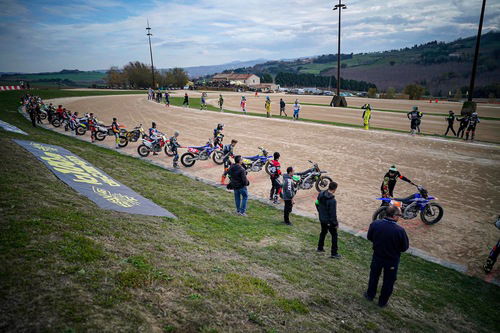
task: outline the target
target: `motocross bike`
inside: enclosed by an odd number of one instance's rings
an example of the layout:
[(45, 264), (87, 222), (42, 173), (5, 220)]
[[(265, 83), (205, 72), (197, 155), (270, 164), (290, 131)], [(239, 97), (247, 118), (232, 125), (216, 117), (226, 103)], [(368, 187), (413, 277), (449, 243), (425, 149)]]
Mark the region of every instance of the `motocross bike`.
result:
[[(186, 167), (191, 167), (195, 164), (197, 160), (208, 160), (213, 153), (217, 151), (217, 154), (222, 153), (219, 149), (219, 147), (214, 147), (210, 140), (206, 145), (202, 146), (191, 146), (187, 147), (188, 151), (181, 156), (181, 163)], [(215, 157), (213, 157), (215, 163), (222, 164), (217, 162)]]
[(314, 185), (317, 191), (320, 192), (328, 189), (329, 185), (333, 180), (327, 176), (323, 176), (324, 173), (327, 173), (327, 171), (323, 171), (319, 168), (318, 164), (313, 162), (309, 160), (308, 162), (314, 165), (309, 169), (305, 171), (296, 173), (295, 172), (294, 176), (301, 177), (296, 180), (294, 179), (296, 188), (299, 189), (307, 190), (311, 189)]
[(61, 116), (57, 115), (54, 118), (51, 123), (54, 127), (59, 127), (63, 124), (65, 124), (69, 122), (69, 115), (65, 112), (63, 112)]
[(147, 137), (143, 138), (142, 140), (142, 144), (139, 145), (137, 149), (138, 153), (141, 157), (147, 157), (151, 152), (156, 153), (160, 152), (163, 148), (166, 152), (169, 140), (167, 139), (165, 135), (161, 135), (156, 143), (151, 139)]
[(268, 152), (263, 148), (259, 147), (260, 152), (258, 155), (247, 157), (243, 157), (242, 165), (246, 171), (251, 172), (259, 172), (263, 167), (268, 175), (271, 175), (271, 167), (270, 160), (273, 159), (273, 156), (268, 156)]
[(432, 225), (440, 221), (443, 217), (444, 211), (441, 205), (432, 201), (438, 199), (429, 195), (427, 190), (421, 186), (416, 185), (418, 192), (405, 198), (376, 198), (387, 204), (382, 206), (375, 211), (372, 218), (373, 221), (384, 218), (386, 214), (385, 211), (389, 206), (388, 204), (399, 207), (401, 210), (403, 219), (407, 220), (415, 218), (420, 212), (420, 217), (423, 222), (428, 225)]
[[(104, 140), (106, 136), (114, 136), (114, 133), (111, 126), (107, 126), (100, 123), (99, 123), (95, 125), (96, 132), (95, 133), (95, 139), (99, 141), (103, 141)], [(124, 136), (123, 135), (126, 131), (125, 126), (119, 125), (120, 131), (120, 136)]]
[(84, 135), (86, 132), (89, 126), (88, 122), (88, 118), (84, 117), (82, 117), (77, 119), (76, 120), (74, 127), (75, 125), (75, 133), (78, 135)]
[(139, 124), (141, 125), (135, 127), (132, 131), (125, 131), (121, 133), (120, 138), (119, 137), (120, 141), (118, 144), (122, 148), (127, 146), (129, 142), (137, 142), (139, 138), (146, 138), (147, 135), (146, 135), (144, 130), (142, 126), (142, 124)]

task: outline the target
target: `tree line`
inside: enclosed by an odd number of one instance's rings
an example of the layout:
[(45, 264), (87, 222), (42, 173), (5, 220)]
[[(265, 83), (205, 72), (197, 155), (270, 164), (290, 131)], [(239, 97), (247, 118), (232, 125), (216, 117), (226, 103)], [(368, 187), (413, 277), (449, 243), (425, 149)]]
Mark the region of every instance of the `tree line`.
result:
[[(115, 66), (113, 66), (108, 70), (104, 79), (111, 88), (145, 88), (152, 87), (152, 75), (150, 66), (138, 61), (130, 62), (121, 69)], [(156, 69), (154, 70), (156, 87), (183, 87), (188, 83), (189, 79), (187, 73), (181, 68), (174, 68), (167, 71), (161, 72)]]
[[(301, 87), (336, 88), (337, 82), (335, 76), (323, 76), (311, 74), (301, 74), (285, 72), (279, 72), (275, 78), (275, 83), (285, 87), (292, 87), (296, 86)], [(342, 89), (357, 91), (366, 91), (370, 88), (376, 88), (375, 84), (363, 81), (345, 79), (341, 78), (340, 84)]]

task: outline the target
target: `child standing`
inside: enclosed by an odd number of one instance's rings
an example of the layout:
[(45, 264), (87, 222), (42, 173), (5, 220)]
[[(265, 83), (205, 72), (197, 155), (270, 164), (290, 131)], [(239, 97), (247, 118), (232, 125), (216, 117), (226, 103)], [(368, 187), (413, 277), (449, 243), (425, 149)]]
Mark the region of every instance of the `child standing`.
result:
[(269, 118), (270, 118), (271, 114), (270, 115), (271, 111), (271, 101), (269, 96), (267, 96), (266, 99), (265, 105), (266, 113), (266, 117)]
[(242, 96), (240, 104), (241, 107), (243, 112), (246, 114), (246, 100), (245, 96)]
[(271, 187), (270, 196), (269, 200), (272, 200), (274, 204), (279, 204), (279, 199), (278, 199), (282, 189), (281, 187), (281, 183), (279, 182), (279, 178), (281, 175), (280, 163), (279, 160), (280, 156), (279, 152), (275, 152), (273, 155), (274, 159), (270, 161), (270, 173)]
[(301, 108), (298, 100), (296, 100), (293, 107), (294, 109), (293, 118), (294, 120), (298, 120), (299, 119), (299, 115), (300, 109)]

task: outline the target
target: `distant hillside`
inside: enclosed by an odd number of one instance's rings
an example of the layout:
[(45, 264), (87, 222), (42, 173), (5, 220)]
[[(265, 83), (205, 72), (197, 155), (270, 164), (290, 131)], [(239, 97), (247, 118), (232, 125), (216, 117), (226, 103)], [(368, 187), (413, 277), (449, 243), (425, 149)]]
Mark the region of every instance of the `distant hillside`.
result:
[(63, 70), (59, 72), (51, 72), (27, 74), (21, 74), (17, 73), (11, 74), (2, 74), (0, 77), (0, 82), (4, 83), (17, 84), (21, 81), (28, 81), (31, 86), (56, 86), (58, 85), (66, 87), (86, 87), (92, 84), (103, 84), (105, 73), (97, 71)]
[(264, 59), (255, 59), (257, 60), (243, 61), (236, 61), (220, 65), (204, 66), (184, 67), (184, 70), (188, 73), (189, 77), (194, 78), (200, 77), (217, 73), (224, 71), (244, 67), (250, 67), (262, 62), (267, 61)]
[[(342, 54), (342, 78), (346, 79), (371, 82), (375, 83), (380, 92), (390, 87), (400, 90), (410, 83), (417, 83), (423, 85), (434, 95), (444, 95), (461, 87), (467, 86), (469, 82), (475, 43), (475, 36), (447, 43), (434, 41), (401, 49), (382, 52), (351, 54)], [(336, 75), (336, 54), (325, 55), (292, 60), (270, 61), (253, 66), (234, 70), (237, 74), (250, 72), (258, 74), (268, 73), (275, 75), (281, 72), (312, 74), (325, 76)], [(485, 86), (500, 82), (500, 32), (490, 32), (483, 35), (481, 41), (481, 48), (476, 85)]]

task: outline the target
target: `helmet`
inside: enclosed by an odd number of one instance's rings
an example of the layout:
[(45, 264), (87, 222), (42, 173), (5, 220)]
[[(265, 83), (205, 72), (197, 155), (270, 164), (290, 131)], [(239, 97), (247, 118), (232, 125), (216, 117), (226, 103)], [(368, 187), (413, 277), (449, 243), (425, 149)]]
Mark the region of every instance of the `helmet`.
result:
[(219, 123), (217, 126), (217, 129), (223, 129), (224, 128), (224, 124), (223, 123)]
[(267, 98), (265, 99), (270, 100), (270, 97), (268, 96), (265, 97)]
[(175, 131), (174, 134), (175, 138), (176, 137), (180, 135), (179, 131)]
[(280, 158), (280, 153), (279, 152), (275, 152), (273, 155), (273, 157), (275, 160)]
[(154, 122), (152, 122), (152, 127), (155, 128), (156, 127), (156, 123)]
[(392, 165), (389, 169), (389, 171), (397, 172), (397, 169), (395, 165)]
[(418, 111), (418, 106), (413, 106), (412, 109), (412, 111)]

